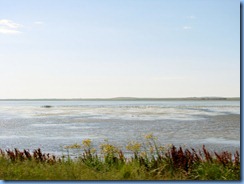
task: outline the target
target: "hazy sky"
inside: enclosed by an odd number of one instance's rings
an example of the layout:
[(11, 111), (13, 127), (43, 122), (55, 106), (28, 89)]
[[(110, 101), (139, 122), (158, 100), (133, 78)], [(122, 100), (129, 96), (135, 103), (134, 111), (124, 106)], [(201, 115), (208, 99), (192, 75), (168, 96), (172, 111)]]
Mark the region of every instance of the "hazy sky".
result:
[(101, 0), (0, 0), (0, 98), (89, 98), (96, 97), (100, 98), (128, 96), (135, 97), (180, 97), (217, 96), (236, 97), (240, 96), (240, 1), (234, 0)]

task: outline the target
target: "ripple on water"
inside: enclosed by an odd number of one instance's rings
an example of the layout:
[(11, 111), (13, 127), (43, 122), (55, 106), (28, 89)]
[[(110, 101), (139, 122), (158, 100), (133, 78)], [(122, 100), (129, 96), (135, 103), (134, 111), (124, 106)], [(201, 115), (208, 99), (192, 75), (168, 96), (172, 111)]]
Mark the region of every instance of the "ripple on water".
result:
[(211, 137), (209, 138), (203, 139), (202, 142), (203, 144), (206, 143), (222, 144), (234, 145), (236, 146), (240, 145), (240, 141), (238, 140), (229, 140), (222, 138)]

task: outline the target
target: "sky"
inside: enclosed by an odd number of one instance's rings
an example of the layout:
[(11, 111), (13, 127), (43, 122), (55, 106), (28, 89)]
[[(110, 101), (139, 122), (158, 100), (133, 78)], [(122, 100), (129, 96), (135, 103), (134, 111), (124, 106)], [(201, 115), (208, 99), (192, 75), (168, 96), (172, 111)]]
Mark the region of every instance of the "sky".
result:
[(0, 99), (13, 98), (100, 98), (123, 97), (155, 97), (159, 98), (176, 97), (194, 97), (211, 96), (240, 97), (240, 1), (236, 0), (89, 0), (0, 0)]

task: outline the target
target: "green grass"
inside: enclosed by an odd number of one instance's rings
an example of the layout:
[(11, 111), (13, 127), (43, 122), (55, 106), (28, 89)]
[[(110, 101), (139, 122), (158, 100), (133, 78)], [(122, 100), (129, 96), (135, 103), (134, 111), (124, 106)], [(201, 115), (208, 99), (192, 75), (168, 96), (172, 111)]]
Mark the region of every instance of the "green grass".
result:
[(240, 180), (240, 159), (237, 151), (233, 159), (230, 153), (226, 152), (210, 154), (205, 147), (200, 151), (178, 148), (173, 146), (163, 147), (158, 144), (155, 137), (151, 134), (146, 136), (146, 141), (142, 143), (134, 142), (130, 142), (126, 148), (131, 152), (133, 156), (125, 157), (123, 152), (118, 148), (108, 142), (106, 142), (100, 146), (100, 153), (93, 148), (91, 140), (83, 140), (82, 145), (75, 144), (65, 147), (68, 149), (84, 149), (77, 159), (71, 159), (69, 156), (65, 158), (58, 158), (47, 154), (43, 154), (40, 149), (34, 151), (32, 154), (27, 151), (12, 150), (0, 151), (0, 179), (5, 180)]

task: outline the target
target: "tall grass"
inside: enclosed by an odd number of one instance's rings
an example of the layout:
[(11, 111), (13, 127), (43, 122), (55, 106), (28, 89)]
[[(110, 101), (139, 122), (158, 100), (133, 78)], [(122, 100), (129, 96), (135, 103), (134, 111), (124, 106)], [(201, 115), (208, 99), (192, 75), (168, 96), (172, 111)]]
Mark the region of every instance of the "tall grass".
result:
[(141, 143), (133, 141), (127, 144), (126, 149), (131, 152), (131, 156), (125, 156), (122, 150), (106, 141), (101, 145), (99, 152), (94, 148), (90, 139), (83, 140), (81, 145), (77, 144), (66, 146), (65, 149), (83, 149), (82, 153), (75, 159), (71, 159), (69, 156), (65, 158), (64, 157), (58, 158), (53, 155), (42, 153), (40, 149), (35, 150), (31, 153), (30, 151), (26, 150), (21, 151), (17, 149), (11, 150), (0, 150), (0, 179), (7, 180), (240, 180), (240, 157), (238, 152), (235, 153), (233, 158), (231, 153), (227, 152), (215, 153), (210, 153), (203, 144), (202, 150), (185, 149), (171, 145), (165, 146), (159, 146), (157, 139), (151, 134), (145, 135), (145, 141)]

